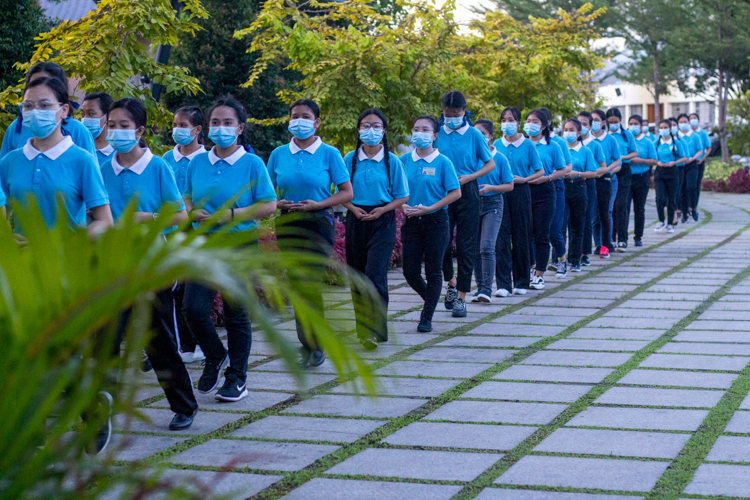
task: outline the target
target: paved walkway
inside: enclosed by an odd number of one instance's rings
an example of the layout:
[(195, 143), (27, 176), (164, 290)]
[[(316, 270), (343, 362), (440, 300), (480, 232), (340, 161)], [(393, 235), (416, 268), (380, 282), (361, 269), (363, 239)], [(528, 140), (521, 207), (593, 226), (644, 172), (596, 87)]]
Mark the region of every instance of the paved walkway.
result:
[[(248, 384), (252, 395), (237, 404), (219, 404), (199, 394), (202, 411), (187, 434), (165, 431), (171, 416), (159, 387), (145, 384), (139, 393), (140, 404), (157, 425), (133, 422), (130, 434), (120, 434), (115, 442), (125, 444), (119, 459), (169, 463), (168, 477), (200, 479), (215, 493), (233, 492), (234, 498), (337, 499), (439, 499), (600, 500), (650, 498), (714, 498), (724, 496), (750, 498), (750, 244), (750, 196), (702, 194), (704, 217), (700, 224), (679, 225), (675, 235), (657, 234), (647, 227), (643, 248), (613, 255), (610, 260), (592, 259), (592, 266), (561, 280), (549, 272), (547, 290), (495, 301), (491, 306), (469, 305), (469, 317), (458, 321), (439, 308), (431, 335), (415, 333), (420, 301), (397, 272), (391, 273), (391, 340), (372, 353), (361, 353), (378, 377), (380, 399), (356, 398), (353, 382), (341, 386), (328, 362), (307, 376), (308, 393), (298, 387), (261, 333), (254, 336)], [(329, 317), (350, 328), (353, 311), (347, 293), (331, 293)], [(292, 322), (280, 325), (291, 340), (295, 338)], [(647, 224), (654, 224), (654, 209), (647, 207)], [(221, 475), (217, 471), (227, 463), (234, 471)]]

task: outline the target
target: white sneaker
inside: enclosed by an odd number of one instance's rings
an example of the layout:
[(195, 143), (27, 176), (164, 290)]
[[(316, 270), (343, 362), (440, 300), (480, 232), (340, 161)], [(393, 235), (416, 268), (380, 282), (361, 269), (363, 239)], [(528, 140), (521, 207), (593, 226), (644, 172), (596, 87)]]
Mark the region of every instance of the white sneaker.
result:
[(205, 356), (200, 346), (196, 345), (195, 352), (187, 352), (181, 353), (181, 356), (183, 363), (187, 364), (204, 360)]
[(527, 289), (515, 288), (513, 290), (513, 294), (516, 295), (524, 295), (527, 293)]
[(674, 227), (671, 225), (667, 225), (666, 228), (666, 232), (669, 233), (674, 233)]
[(542, 276), (534, 276), (534, 277), (531, 282), (530, 287), (533, 289), (538, 290), (542, 290), (546, 287), (545, 286), (544, 280)]
[(494, 293), (495, 297), (507, 297), (511, 294), (506, 289), (500, 288)]
[(534, 267), (535, 268), (531, 268), (530, 273), (530, 280), (534, 278), (536, 272), (536, 268)]
[(662, 233), (665, 232), (666, 228), (666, 224), (663, 222), (661, 222), (655, 227), (654, 232), (658, 233)]
[(492, 298), (485, 294), (481, 293), (474, 297), (477, 299), (476, 302), (485, 303), (490, 303), (492, 302)]
[(470, 302), (475, 303), (479, 302), (479, 295), (478, 293), (474, 295), (473, 295)]

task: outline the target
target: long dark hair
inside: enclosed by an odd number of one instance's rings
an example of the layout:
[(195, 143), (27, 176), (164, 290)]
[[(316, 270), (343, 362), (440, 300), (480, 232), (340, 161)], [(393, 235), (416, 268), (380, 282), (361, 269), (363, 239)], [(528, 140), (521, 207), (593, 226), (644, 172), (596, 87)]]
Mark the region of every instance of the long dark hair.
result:
[(351, 177), (353, 180), (358, 159), (358, 153), (363, 144), (359, 136), (359, 128), (362, 121), (367, 115), (376, 115), (383, 123), (383, 142), (384, 160), (388, 181), (389, 190), (392, 186), (390, 167), (390, 152), (386, 133), (388, 129), (387, 120), (385, 116), (381, 110), (374, 108), (370, 108), (362, 112), (359, 117), (356, 128), (357, 136), (356, 145), (352, 159), (351, 170)]
[(510, 112), (512, 116), (518, 124), (519, 123), (521, 122), (521, 113), (519, 109), (513, 106), (510, 106), (503, 109), (500, 116), (501, 116), (501, 122), (506, 112)]
[(542, 135), (549, 144), (550, 138), (550, 132), (548, 124), (551, 118), (544, 110), (543, 108), (536, 108), (528, 113), (527, 118), (533, 115), (537, 117), (542, 123), (542, 127), (541, 131)]
[[(474, 115), (470, 112), (466, 111), (467, 105), (466, 99), (463, 93), (456, 90), (445, 93), (441, 100), (441, 106), (444, 108), (464, 109), (465, 111), (463, 123), (471, 125), (470, 117)], [(444, 115), (442, 112), (438, 123), (438, 127), (444, 123)]]
[(199, 106), (192, 105), (182, 107), (175, 111), (174, 116), (181, 114), (185, 116), (190, 124), (194, 127), (201, 126), (202, 130), (198, 136), (198, 144), (204, 144), (203, 138), (204, 118), (202, 110)]
[[(122, 98), (114, 102), (110, 107), (108, 111), (108, 116), (114, 109), (125, 109), (135, 124), (136, 128), (145, 127), (147, 126), (147, 115), (146, 108), (143, 102), (138, 99), (129, 97), (125, 98)], [(139, 140), (139, 147), (144, 148), (148, 146), (144, 138), (145, 132)]]
[[(609, 108), (606, 112), (606, 118), (613, 117), (620, 119), (620, 128), (618, 133), (624, 137), (626, 131), (623, 127), (622, 122), (622, 114), (618, 108)], [(609, 130), (609, 124), (608, 126), (608, 132)]]
[[(68, 93), (67, 82), (62, 81), (57, 78), (49, 77), (43, 77), (35, 80), (27, 85), (24, 91), (24, 95), (29, 89), (40, 86), (45, 86), (54, 93), (56, 98), (61, 105), (70, 105)], [(66, 124), (67, 117), (63, 117), (61, 124)]]
[(249, 151), (249, 147), (245, 135), (247, 124), (247, 113), (243, 105), (235, 98), (231, 95), (224, 95), (214, 102), (208, 111), (207, 115), (209, 123), (214, 110), (219, 107), (228, 107), (233, 109), (239, 124), (245, 125), (242, 131), (237, 138), (237, 143), (243, 147), (245, 151)]
[[(657, 125), (657, 130), (662, 123), (667, 125), (667, 126), (670, 131), (670, 136), (672, 139), (671, 151), (675, 160), (679, 159), (678, 158), (677, 153), (677, 138), (671, 131), (671, 119), (662, 119)], [(662, 137), (659, 133), (656, 143), (656, 148), (658, 149), (660, 143), (662, 143)]]

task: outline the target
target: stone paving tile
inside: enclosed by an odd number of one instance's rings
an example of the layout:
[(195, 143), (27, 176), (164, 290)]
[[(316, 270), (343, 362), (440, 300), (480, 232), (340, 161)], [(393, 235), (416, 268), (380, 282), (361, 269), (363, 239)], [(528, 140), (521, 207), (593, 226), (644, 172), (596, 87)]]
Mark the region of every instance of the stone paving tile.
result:
[(302, 414), (320, 414), (351, 417), (364, 416), (378, 418), (385, 418), (398, 417), (406, 414), (427, 402), (420, 399), (390, 398), (386, 400), (374, 399), (364, 397), (337, 395), (317, 395), (286, 409), (282, 413), (287, 414), (291, 413)]
[(529, 306), (516, 311), (515, 314), (535, 315), (552, 316), (568, 316), (581, 318), (598, 313), (600, 309), (584, 308), (585, 307), (577, 308), (545, 307)]
[(740, 433), (750, 433), (750, 412), (746, 411), (737, 411), (732, 417), (725, 429), (725, 432)]
[(591, 351), (612, 351), (635, 352), (645, 347), (650, 343), (647, 341), (626, 341), (604, 340), (570, 339), (561, 339), (547, 346), (546, 349), (551, 350), (568, 350)]
[(493, 380), (484, 382), (464, 393), (461, 398), (486, 399), (520, 401), (533, 401), (548, 402), (571, 403), (575, 401), (591, 389), (591, 385), (577, 385), (509, 382), (497, 382)]
[(461, 362), (488, 363), (494, 364), (499, 363), (510, 357), (517, 352), (513, 350), (453, 348), (441, 347), (427, 348), (407, 357), (406, 360), (427, 361)]
[(750, 343), (750, 332), (733, 332), (711, 331), (683, 331), (674, 337), (674, 341), (697, 342), (715, 342), (738, 343)]
[[(393, 321), (388, 323), (389, 332), (399, 333), (418, 334), (417, 329), (418, 321), (409, 322), (403, 321)], [(453, 330), (456, 328), (456, 324), (444, 323), (436, 323), (438, 322), (432, 324), (433, 328), (432, 334), (438, 334), (448, 332)], [(380, 347), (385, 347), (381, 345)]]
[(479, 495), (475, 497), (475, 500), (643, 500), (643, 496), (605, 495), (600, 495), (584, 493), (578, 493), (547, 491), (524, 490), (516, 489), (492, 488), (485, 488)]
[(641, 363), (641, 367), (682, 369), (699, 370), (730, 371), (741, 371), (750, 360), (746, 357), (726, 356), (711, 356), (691, 355), (669, 354), (652, 354)]
[(525, 456), (496, 480), (495, 484), (530, 485), (540, 485), (557, 487), (593, 488), (607, 490), (616, 490), (640, 492), (650, 491), (669, 464), (668, 462), (656, 462), (569, 457)]
[(574, 324), (581, 320), (581, 318), (564, 316), (541, 316), (517, 314), (508, 314), (492, 320), (492, 323), (509, 324), (529, 324), (540, 325), (563, 326), (569, 326)]
[(664, 334), (666, 330), (643, 330), (620, 328), (593, 328), (585, 327), (577, 330), (570, 335), (570, 338), (604, 339), (623, 340), (646, 340), (650, 341), (658, 338)]
[(511, 449), (536, 431), (535, 427), (504, 425), (499, 426), (491, 425), (442, 423), (434, 422), (414, 422), (385, 438), (383, 442), (390, 444), (423, 447), (435, 447), (492, 450), (502, 451)]
[(662, 329), (662, 330), (671, 328), (678, 320), (672, 319), (642, 318), (626, 318), (628, 319), (619, 318), (601, 317), (588, 324), (590, 327), (607, 328), (622, 328), (645, 329)]
[(683, 293), (661, 292), (642, 292), (635, 296), (632, 300), (641, 301), (680, 301), (701, 302), (708, 298), (709, 293)]
[(742, 409), (746, 410), (750, 410), (750, 396), (747, 396), (743, 401), (739, 408)]
[[(262, 411), (276, 404), (290, 399), (294, 395), (287, 393), (265, 392), (251, 391), (247, 397), (237, 402), (228, 403), (216, 400), (213, 393), (209, 394), (205, 394), (195, 391), (194, 393), (200, 409), (225, 410), (251, 412), (258, 411)], [(148, 406), (151, 407), (170, 408), (166, 399), (161, 399)]]
[(731, 321), (709, 320), (696, 320), (685, 328), (688, 330), (708, 330), (731, 331), (735, 331), (746, 332), (750, 331), (750, 321)]
[(435, 500), (448, 500), (461, 490), (461, 486), (440, 485), (397, 482), (350, 480), (326, 478), (314, 478), (281, 498), (285, 500), (348, 500), (352, 499), (365, 500), (400, 500), (408, 498), (417, 499), (421, 498)]
[(350, 443), (371, 432), (386, 423), (384, 421), (353, 419), (305, 417), (283, 416), (275, 416), (271, 415), (234, 431), (229, 435), (235, 437), (246, 437), (266, 439), (287, 440), (322, 441)]
[[(467, 323), (481, 319), (487, 316), (490, 312), (480, 312), (475, 310), (471, 310), (472, 305), (468, 304), (467, 307), (469, 314), (463, 318), (452, 317), (451, 312), (443, 310), (437, 310), (434, 315), (432, 321), (434, 322)], [(421, 311), (413, 311), (397, 318), (400, 321), (419, 321), (420, 319)]]
[(613, 300), (619, 298), (627, 292), (611, 291), (598, 291), (594, 292), (578, 291), (568, 288), (563, 292), (561, 292), (560, 298), (579, 299), (585, 299), (586, 301), (590, 299), (608, 299)]
[(425, 416), (425, 420), (445, 420), (457, 422), (497, 422), (514, 424), (543, 425), (548, 423), (568, 407), (567, 405), (557, 404), (534, 403), (498, 402), (474, 401), (451, 401)]
[(357, 454), (325, 472), (332, 474), (362, 475), (433, 480), (471, 481), (503, 456), (498, 454), (396, 449), (375, 449), (371, 448)]
[(308, 390), (335, 379), (335, 375), (313, 374), (308, 374), (301, 384), (293, 375), (279, 372), (252, 372), (248, 372), (246, 383), (248, 389), (278, 390), (281, 391), (295, 391)]
[(534, 305), (543, 306), (566, 307), (578, 308), (582, 306), (598, 308), (603, 308), (609, 305), (613, 301), (606, 299), (590, 299), (583, 302), (579, 299), (569, 298), (553, 298), (552, 296), (536, 301)]
[(560, 351), (540, 351), (533, 354), (521, 362), (521, 364), (540, 365), (584, 366), (614, 367), (623, 364), (633, 356), (629, 353), (586, 352)]
[(683, 410), (665, 409), (589, 407), (568, 422), (567, 426), (577, 426), (611, 428), (655, 430), (695, 431), (709, 412), (705, 410)]
[[(747, 314), (747, 308), (746, 301), (739, 302), (737, 301), (731, 301), (731, 302), (719, 300), (710, 307), (708, 308), (707, 312), (712, 311), (717, 311), (728, 312), (732, 311)], [(749, 301), (750, 301), (750, 296), (743, 296)], [(727, 296), (730, 297), (738, 297), (736, 296)]]
[(705, 343), (679, 342), (669, 342), (656, 352), (660, 353), (687, 354), (728, 355), (737, 355), (750, 356), (750, 344)]
[(710, 464), (701, 464), (696, 471), (690, 483), (685, 489), (685, 494), (745, 497), (750, 497), (750, 466), (736, 465)]
[(730, 311), (715, 311), (707, 311), (700, 315), (698, 319), (701, 320), (718, 320), (741, 321), (746, 321), (750, 320), (750, 312), (746, 311), (740, 311), (736, 310)]
[(618, 307), (623, 308), (651, 309), (668, 310), (682, 310), (689, 311), (696, 308), (701, 302), (697, 301), (693, 302), (689, 301), (667, 300), (654, 301), (648, 300), (643, 300), (639, 299), (637, 294), (634, 298), (623, 303)]
[[(388, 396), (399, 396), (422, 397), (426, 398), (439, 396), (461, 382), (460, 380), (453, 380), (388, 377), (375, 377), (376, 387), (376, 394)], [(336, 387), (328, 392), (336, 394), (358, 394), (363, 395), (367, 393), (361, 380), (359, 378)]]
[(186, 438), (162, 436), (141, 435), (133, 434), (113, 434), (109, 445), (105, 451), (105, 456), (114, 460), (127, 461), (136, 461), (140, 460), (178, 444), (184, 442)]
[(630, 321), (630, 318), (646, 318), (669, 319), (681, 319), (689, 314), (691, 311), (675, 310), (653, 309), (642, 309), (624, 308), (618, 307), (604, 314), (603, 317), (607, 318), (612, 317), (619, 318), (623, 318), (623, 321)]
[(705, 460), (710, 461), (739, 462), (750, 463), (750, 437), (728, 436), (720, 436), (715, 443)]
[(725, 391), (703, 390), (667, 389), (620, 387), (615, 387), (608, 390), (594, 402), (599, 404), (645, 406), (686, 407), (699, 408), (712, 407), (716, 405), (724, 394)]
[(489, 368), (487, 364), (473, 363), (444, 363), (421, 361), (395, 361), (373, 372), (376, 375), (403, 376), (438, 377), (449, 378), (470, 378)]
[(559, 382), (598, 383), (615, 370), (610, 369), (598, 368), (560, 367), (532, 366), (515, 365), (507, 369), (492, 377), (493, 379), (504, 380)]
[(606, 455), (625, 457), (658, 458), (671, 459), (677, 456), (691, 435), (670, 433), (587, 429), (581, 429), (559, 428), (535, 447), (533, 451), (573, 454)]
[(116, 431), (149, 432), (153, 433), (170, 434), (177, 436), (202, 434), (213, 431), (229, 423), (244, 417), (246, 415), (227, 413), (203, 412), (198, 415), (189, 429), (178, 431), (170, 431), (168, 427), (175, 414), (170, 410), (145, 408), (137, 410), (149, 420), (145, 421), (135, 418), (127, 419), (124, 414), (116, 415), (113, 421), (113, 426)]
[(497, 337), (473, 335), (467, 335), (465, 336), (457, 336), (436, 344), (436, 346), (457, 347), (483, 347), (506, 348), (523, 348), (540, 341), (541, 339), (537, 337)]
[(566, 326), (530, 325), (507, 324), (485, 323), (468, 332), (470, 334), (500, 335), (521, 336), (548, 337), (554, 336), (565, 330)]

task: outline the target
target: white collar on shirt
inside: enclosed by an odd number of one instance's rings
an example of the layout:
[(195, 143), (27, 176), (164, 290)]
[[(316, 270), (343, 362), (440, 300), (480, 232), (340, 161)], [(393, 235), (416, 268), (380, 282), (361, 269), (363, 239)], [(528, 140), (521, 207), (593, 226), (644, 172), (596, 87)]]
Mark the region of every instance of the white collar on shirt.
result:
[(502, 144), (506, 147), (512, 145), (517, 148), (521, 146), (525, 139), (525, 138), (522, 134), (519, 139), (518, 139), (512, 143), (507, 140), (504, 135), (501, 139)]
[(458, 134), (463, 136), (470, 127), (471, 126), (467, 123), (461, 127), (457, 129), (452, 129), (444, 125), (443, 128), (446, 133), (446, 134), (450, 134), (454, 132), (460, 133)]
[(173, 150), (173, 156), (176, 162), (179, 162), (182, 158), (186, 158), (190, 161), (197, 155), (206, 151), (204, 146), (200, 145), (198, 149), (192, 153), (188, 155), (183, 155), (179, 150), (179, 146), (175, 146)]
[[(318, 148), (322, 145), (322, 141), (320, 137), (316, 137), (316, 139), (311, 145), (303, 150), (314, 155)], [(296, 154), (302, 150), (296, 143), (293, 138), (290, 142), (289, 149), (292, 154)]]
[(603, 141), (606, 137), (608, 133), (606, 130), (605, 130), (601, 136), (597, 137), (595, 137), (596, 140)]
[(583, 145), (588, 146), (594, 139), (594, 137), (590, 134), (588, 134), (588, 137), (582, 140)]
[(31, 137), (23, 147), (23, 152), (27, 159), (31, 160), (40, 154), (42, 154), (54, 161), (70, 148), (73, 145), (72, 136), (64, 136), (63, 140), (53, 147), (46, 151), (42, 152), (38, 151), (32, 144), (33, 137), (32, 139)]
[(358, 154), (358, 160), (361, 161), (371, 160), (377, 162), (381, 162), (384, 158), (384, 147), (380, 146), (382, 147), (374, 157), (370, 158), (365, 154), (363, 148), (361, 147)]
[(430, 162), (431, 164), (434, 159), (438, 157), (439, 153), (440, 152), (436, 149), (429, 155), (426, 157), (421, 157), (417, 154), (417, 150), (416, 149), (412, 151), (412, 159), (415, 163), (421, 160), (427, 161), (428, 165)]
[(538, 144), (546, 145), (548, 144), (546, 138), (542, 137), (535, 145), (540, 145)]
[(105, 147), (97, 150), (99, 152), (106, 156), (110, 156), (114, 151), (113, 147), (109, 144), (108, 143)]
[(684, 137), (692, 135), (693, 131), (692, 129), (687, 132), (678, 131), (680, 137)]
[(493, 146), (495, 145), (490, 145), (490, 152), (493, 157), (496, 155), (497, 151), (497, 149)]
[(672, 137), (673, 136), (669, 135), (665, 138), (659, 136), (661, 140), (661, 142), (668, 144), (670, 144), (673, 142)]
[(568, 149), (571, 149), (577, 152), (582, 148), (582, 145), (580, 141), (573, 147)]
[[(153, 154), (149, 148), (143, 148), (144, 153), (140, 159), (133, 165), (128, 169), (137, 175), (141, 175), (148, 165), (153, 158)], [(118, 162), (116, 153), (112, 158), (111, 163), (112, 167), (116, 176), (118, 176), (125, 168), (121, 166)]]
[(215, 153), (216, 146), (213, 147), (209, 152), (208, 156), (209, 160), (212, 165), (216, 164), (218, 161), (222, 160), (230, 165), (234, 165), (246, 152), (244, 148), (240, 145), (237, 149), (233, 154), (226, 158), (219, 158)]

